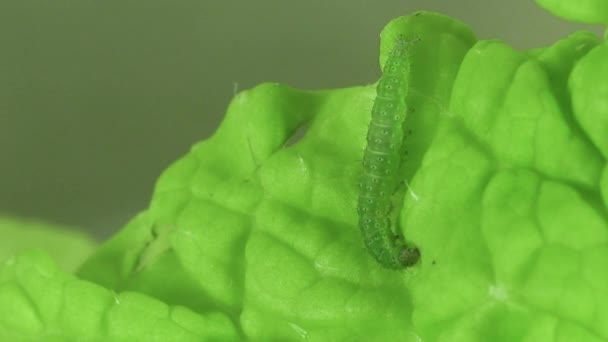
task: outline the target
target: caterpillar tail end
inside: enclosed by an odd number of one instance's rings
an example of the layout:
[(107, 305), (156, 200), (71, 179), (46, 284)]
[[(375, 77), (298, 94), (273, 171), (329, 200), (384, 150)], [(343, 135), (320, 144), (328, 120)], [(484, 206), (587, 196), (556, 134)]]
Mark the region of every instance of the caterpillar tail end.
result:
[(419, 261), (420, 257), (420, 252), (418, 248), (416, 247), (408, 246), (404, 246), (399, 252), (397, 256), (397, 258), (404, 268), (410, 267), (414, 265)]

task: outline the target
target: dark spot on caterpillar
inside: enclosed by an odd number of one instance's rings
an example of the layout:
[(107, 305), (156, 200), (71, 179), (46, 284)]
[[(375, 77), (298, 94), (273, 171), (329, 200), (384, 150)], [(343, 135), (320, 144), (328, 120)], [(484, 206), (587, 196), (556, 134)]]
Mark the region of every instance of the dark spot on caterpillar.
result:
[(418, 248), (414, 247), (404, 247), (401, 251), (399, 257), (399, 259), (405, 267), (413, 266), (413, 265), (417, 263), (420, 258), (420, 252)]

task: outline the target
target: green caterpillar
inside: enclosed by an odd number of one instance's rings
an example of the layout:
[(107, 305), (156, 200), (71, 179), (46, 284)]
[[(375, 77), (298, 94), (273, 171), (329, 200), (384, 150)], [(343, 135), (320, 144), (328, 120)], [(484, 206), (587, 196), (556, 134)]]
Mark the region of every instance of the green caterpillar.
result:
[(396, 269), (414, 265), (421, 256), (417, 247), (407, 246), (402, 238), (393, 232), (391, 216), (394, 216), (392, 205), (392, 197), (400, 182), (399, 175), (399, 170), (402, 160), (402, 149), (404, 133), (403, 125), (407, 111), (406, 96), (408, 92), (408, 87), (410, 71), (410, 53), (409, 46), (420, 39), (408, 40), (401, 37), (397, 42), (383, 69), (383, 74), (377, 85), (377, 95), (372, 110), (372, 117), (368, 130), (366, 147), (363, 159), (363, 171), (360, 181), (360, 189), (358, 205), (359, 226), (367, 249), (374, 258), (384, 267)]

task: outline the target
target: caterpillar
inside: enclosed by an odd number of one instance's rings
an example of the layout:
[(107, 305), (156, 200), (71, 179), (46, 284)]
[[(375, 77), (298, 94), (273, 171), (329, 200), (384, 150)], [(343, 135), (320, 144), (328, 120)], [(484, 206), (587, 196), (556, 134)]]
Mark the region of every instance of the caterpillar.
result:
[(377, 85), (376, 96), (371, 113), (371, 119), (367, 134), (367, 145), (364, 152), (357, 209), (361, 233), (368, 252), (384, 267), (394, 269), (412, 266), (418, 261), (420, 254), (416, 247), (407, 245), (403, 238), (394, 233), (392, 226), (396, 218), (393, 209), (393, 195), (397, 190), (400, 182), (399, 171), (402, 162), (404, 130), (403, 126), (407, 109), (406, 97), (408, 92), (410, 69), (411, 45), (420, 39), (399, 38), (385, 64), (382, 75)]

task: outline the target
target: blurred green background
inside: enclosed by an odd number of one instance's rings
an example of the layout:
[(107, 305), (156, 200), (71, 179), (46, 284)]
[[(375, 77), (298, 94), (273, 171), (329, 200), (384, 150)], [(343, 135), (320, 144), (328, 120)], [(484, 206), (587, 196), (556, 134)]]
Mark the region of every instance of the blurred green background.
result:
[(499, 38), (521, 49), (546, 45), (576, 30), (587, 28), (599, 34), (600, 29), (565, 22), (540, 9), (530, 0), (410, 0), (221, 0), (0, 0), (0, 212), (40, 219), (89, 231), (98, 239), (103, 239), (120, 228), (135, 213), (147, 207), (155, 180), (164, 169), (187, 151), (193, 143), (207, 137), (216, 129), (233, 94), (268, 80), (310, 89), (342, 87), (372, 83), (380, 76), (377, 60), (380, 30), (392, 18), (422, 9), (442, 12), (470, 24), (480, 39)]

